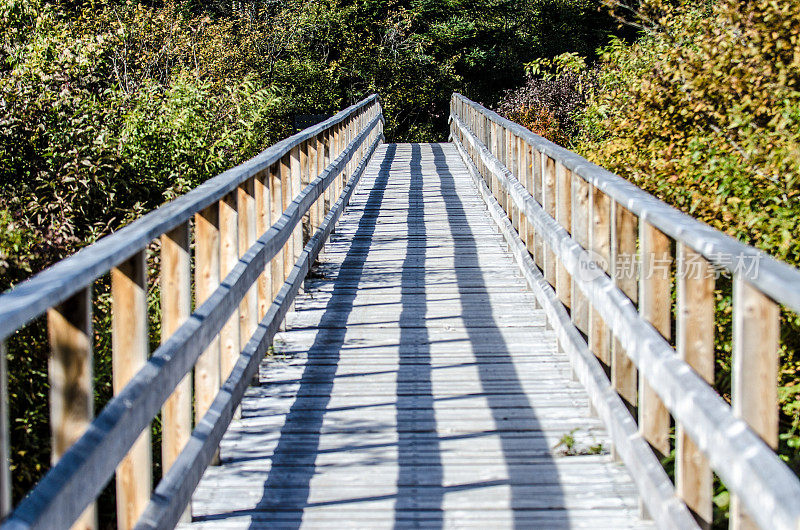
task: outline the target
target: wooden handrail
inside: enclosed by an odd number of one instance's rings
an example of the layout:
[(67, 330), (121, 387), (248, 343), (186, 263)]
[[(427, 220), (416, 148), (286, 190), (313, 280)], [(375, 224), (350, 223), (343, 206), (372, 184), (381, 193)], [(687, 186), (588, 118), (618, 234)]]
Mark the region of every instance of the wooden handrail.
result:
[[(175, 525), (181, 518), (202, 472), (213, 460), (218, 443), (308, 270), (328, 236), (376, 146), (382, 141), (382, 112), (376, 96), (372, 96), (329, 119), (271, 147), (253, 159), (208, 181), (193, 191), (45, 271), (0, 298), (0, 312), (21, 325), (36, 316), (38, 308), (60, 303), (82, 289), (66, 285), (56, 294), (53, 286), (69, 281), (86, 286), (111, 268), (114, 329), (115, 395), (82, 434), (70, 433), (77, 439), (6, 520), (2, 528), (36, 528), (69, 527), (97, 497), (117, 471), (118, 527)], [(164, 321), (161, 346), (147, 359), (146, 344), (147, 320), (143, 289), (146, 281), (145, 249), (152, 239), (162, 237), (162, 298)], [(150, 423), (164, 405), (164, 477), (152, 497), (149, 476), (150, 446), (139, 437), (149, 435)], [(189, 315), (188, 222), (195, 217), (196, 264), (195, 268), (196, 308)], [(191, 371), (195, 367), (195, 429), (191, 430)], [(343, 132), (341, 142), (333, 142), (333, 129)], [(92, 513), (84, 524), (93, 526)], [(180, 494), (172, 494), (177, 480)]]
[[(736, 528), (750, 518), (763, 528), (796, 528), (800, 527), (800, 480), (774, 453), (777, 441), (777, 301), (797, 311), (800, 272), (722, 234), (664, 204), (633, 185), (455, 93), (451, 106), (451, 136), (471, 170), (499, 207), (514, 231), (514, 222), (534, 234), (534, 245), (525, 248), (522, 258), (543, 263), (544, 275), (533, 265), (532, 276), (541, 279), (542, 298), (562, 302), (552, 308), (555, 321), (569, 306), (575, 325), (577, 295), (585, 297), (599, 318), (588, 323), (590, 345), (579, 335), (563, 336), (577, 350), (591, 351), (595, 368), (583, 358), (580, 371), (583, 383), (598, 390), (592, 394), (595, 407), (604, 409), (615, 443), (626, 450), (620, 456), (630, 467), (646, 471), (635, 476), (651, 515), (665, 526), (686, 526), (668, 499), (675, 494), (664, 473), (642, 463), (644, 456), (634, 439), (630, 421), (618, 416), (622, 399), (639, 408), (639, 433), (657, 452), (669, 451), (669, 413), (675, 418), (677, 426), (677, 491), (703, 527), (711, 523), (712, 470), (718, 474), (735, 497), (730, 523)], [(678, 242), (678, 266), (682, 269), (700, 259), (701, 272), (728, 265), (722, 252), (760, 259), (757, 275), (734, 270), (734, 388), (732, 408), (710, 387), (709, 364), (713, 367), (713, 299), (713, 283), (679, 284), (678, 353), (670, 344), (670, 236)], [(637, 249), (636, 236), (626, 215), (638, 218), (638, 297), (619, 275), (613, 263), (621, 248)], [(606, 378), (597, 358), (605, 358), (597, 336), (609, 331), (615, 338), (610, 361), (614, 387)], [(559, 209), (588, 208), (592, 226), (587, 239), (580, 216), (559, 214)], [(636, 365), (640, 374), (638, 391), (630, 386), (630, 371), (621, 366), (623, 359)], [(612, 260), (608, 270), (603, 270), (595, 251), (608, 243)], [(582, 182), (589, 183), (588, 200), (583, 202)], [(570, 281), (559, 281), (558, 271), (562, 267)], [(548, 248), (547, 254), (539, 251), (538, 241)], [(612, 201), (607, 209), (602, 204), (604, 197)], [(598, 211), (608, 219), (596, 218)], [(655, 271), (653, 263), (665, 270)]]

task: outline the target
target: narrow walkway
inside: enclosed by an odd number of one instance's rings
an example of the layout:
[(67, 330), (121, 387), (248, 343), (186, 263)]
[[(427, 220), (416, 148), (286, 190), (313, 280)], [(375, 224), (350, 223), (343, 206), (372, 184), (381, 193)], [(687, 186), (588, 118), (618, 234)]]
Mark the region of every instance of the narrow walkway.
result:
[[(608, 437), (599, 421), (588, 415), (588, 398), (578, 383), (571, 381), (568, 363), (506, 248), (454, 147), (448, 144), (402, 144), (380, 146), (348, 208), (288, 321), (288, 329), (275, 339), (276, 354), (263, 362), (259, 385), (249, 389), (242, 406), (242, 419), (232, 424), (221, 445), (222, 466), (209, 468), (193, 498), (194, 526), (294, 528), (304, 527), (355, 528), (422, 527), (612, 528), (649, 527), (638, 519), (638, 499), (631, 478), (608, 454)], [(566, 456), (563, 436), (573, 435), (578, 456)]]

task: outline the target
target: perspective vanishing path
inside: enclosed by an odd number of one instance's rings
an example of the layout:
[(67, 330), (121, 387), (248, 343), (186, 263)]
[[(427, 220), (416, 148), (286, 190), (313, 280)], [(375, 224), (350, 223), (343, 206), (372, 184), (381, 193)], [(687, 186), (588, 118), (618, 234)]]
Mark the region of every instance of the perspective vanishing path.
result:
[(233, 421), (220, 446), (221, 465), (209, 467), (192, 498), (193, 527), (220, 528), (270, 527), (386, 528), (395, 527), (641, 528), (651, 524), (639, 518), (639, 497), (628, 471), (609, 454), (610, 441), (602, 423), (591, 415), (586, 390), (571, 379), (569, 363), (520, 271), (454, 145), (450, 144), (383, 144), (376, 151), (350, 202), (287, 319), (286, 330), (275, 337), (275, 352), (261, 364), (259, 382), (246, 390), (240, 419)]

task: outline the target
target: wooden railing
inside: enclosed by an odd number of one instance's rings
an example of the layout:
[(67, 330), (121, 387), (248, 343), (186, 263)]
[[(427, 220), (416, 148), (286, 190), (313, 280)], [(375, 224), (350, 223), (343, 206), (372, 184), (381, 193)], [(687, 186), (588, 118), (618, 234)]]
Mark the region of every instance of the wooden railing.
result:
[[(46, 313), (51, 351), (49, 366), (53, 467), (7, 518), (2, 528), (57, 528), (97, 526), (92, 504), (116, 471), (117, 524), (119, 528), (161, 528), (174, 526), (185, 514), (192, 493), (217, 451), (218, 444), (308, 271), (338, 219), (376, 146), (381, 142), (383, 117), (378, 98), (374, 95), (324, 121), (270, 147), (251, 160), (208, 181), (192, 191), (44, 271), (0, 297), (0, 343), (37, 316)], [(111, 271), (114, 398), (92, 419), (92, 286), (95, 279)], [(160, 237), (161, 346), (148, 356), (147, 278), (146, 255), (149, 244)], [(150, 425), (160, 410), (162, 414), (162, 479), (152, 491)], [(0, 480), (3, 510), (10, 509), (10, 478), (8, 468), (8, 417), (3, 408)], [(5, 369), (2, 374), (2, 406), (7, 402)]]
[[(456, 93), (451, 100), (451, 136), (472, 173), (558, 333), (561, 345), (571, 358), (573, 370), (590, 393), (593, 407), (610, 429), (616, 454), (632, 471), (648, 513), (663, 527), (709, 526), (712, 518), (713, 472), (719, 476), (733, 496), (730, 514), (731, 528), (800, 529), (800, 481), (775, 453), (778, 441), (778, 397), (779, 305), (800, 313), (800, 272), (687, 216), (626, 181)], [(733, 277), (733, 380), (730, 406), (711, 386), (714, 380), (715, 271), (725, 270)], [(675, 423), (675, 485), (655, 457), (670, 454), (671, 416)], [(673, 308), (676, 314), (674, 348), (671, 344)], [(677, 299), (673, 307), (672, 289), (676, 282)], [(638, 422), (628, 411), (638, 410)]]

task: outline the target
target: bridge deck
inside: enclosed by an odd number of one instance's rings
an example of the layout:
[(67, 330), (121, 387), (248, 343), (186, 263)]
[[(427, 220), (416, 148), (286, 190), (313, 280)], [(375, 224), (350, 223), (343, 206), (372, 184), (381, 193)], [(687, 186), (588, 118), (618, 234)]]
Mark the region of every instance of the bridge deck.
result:
[[(588, 398), (578, 383), (571, 381), (568, 363), (506, 248), (455, 149), (449, 144), (383, 145), (376, 154), (305, 290), (288, 320), (288, 330), (275, 338), (276, 355), (263, 362), (259, 384), (249, 389), (242, 406), (242, 418), (232, 424), (221, 445), (222, 466), (209, 468), (193, 498), (194, 525), (213, 527), (457, 527), (620, 528), (649, 526), (637, 517), (638, 498), (630, 476), (608, 454), (609, 441), (602, 425), (588, 414)], [(558, 441), (572, 432), (579, 455), (566, 456)]]

